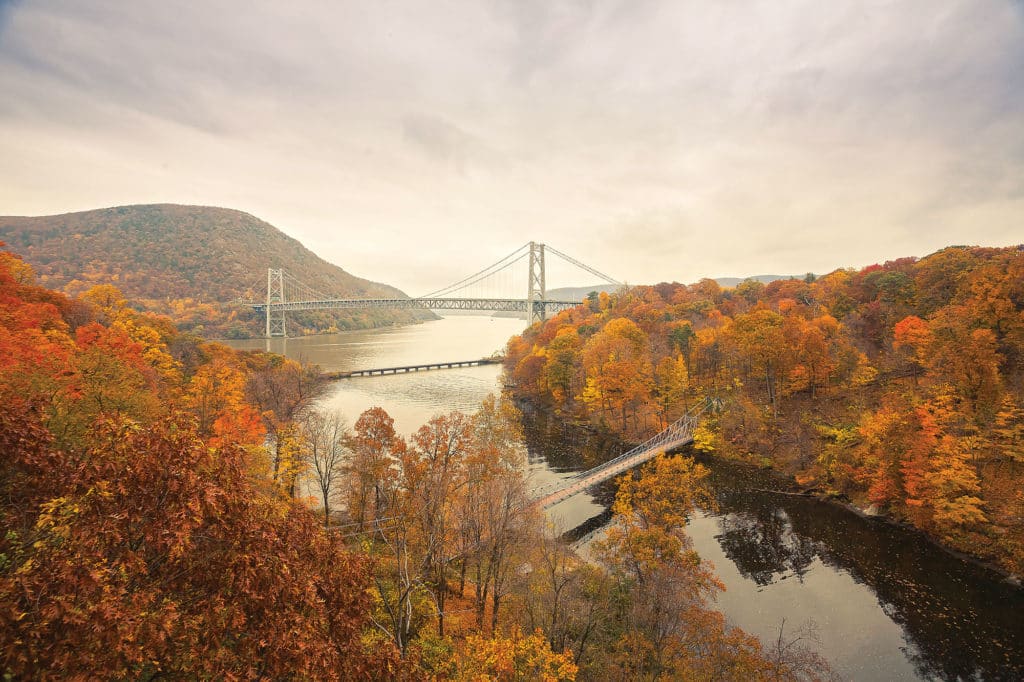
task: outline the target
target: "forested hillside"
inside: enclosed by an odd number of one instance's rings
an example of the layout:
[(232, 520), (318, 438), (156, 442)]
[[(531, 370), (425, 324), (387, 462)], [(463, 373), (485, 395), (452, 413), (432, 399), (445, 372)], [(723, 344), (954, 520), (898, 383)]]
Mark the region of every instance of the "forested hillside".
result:
[[(358, 278), (327, 262), (269, 224), (243, 212), (221, 208), (163, 204), (119, 207), (43, 217), (0, 217), (0, 237), (36, 269), (41, 285), (76, 296), (97, 284), (115, 284), (136, 307), (170, 316), (179, 328), (213, 338), (239, 338), (262, 335), (259, 318), (246, 308), (229, 303), (240, 297), (265, 299), (267, 267), (284, 268), (311, 288), (324, 293), (355, 297), (404, 297), (403, 293), (392, 287)], [(430, 313), (378, 310), (311, 311), (290, 315), (291, 332), (374, 327), (422, 319)]]
[(706, 396), (724, 397), (724, 408), (698, 435), (698, 448), (777, 467), (811, 490), (847, 498), (910, 523), (953, 547), (996, 562), (1012, 572), (1024, 571), (1024, 248), (949, 247), (924, 258), (906, 258), (858, 270), (838, 270), (827, 275), (762, 283), (748, 280), (728, 290), (708, 279), (689, 286), (663, 283), (604, 296), (535, 327), (510, 342), (506, 363), (520, 397), (547, 402), (566, 415), (589, 420), (635, 441), (657, 430)]

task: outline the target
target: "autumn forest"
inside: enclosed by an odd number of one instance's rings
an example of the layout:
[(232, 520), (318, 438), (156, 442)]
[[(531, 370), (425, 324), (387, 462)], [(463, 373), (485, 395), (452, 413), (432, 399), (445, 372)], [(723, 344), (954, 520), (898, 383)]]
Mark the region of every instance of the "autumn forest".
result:
[(748, 280), (728, 290), (707, 279), (693, 285), (665, 284), (637, 287), (612, 295), (592, 296), (588, 305), (565, 313), (511, 341), (506, 363), (519, 395), (541, 402), (570, 417), (588, 420), (634, 441), (649, 435), (705, 397), (724, 398), (728, 404), (698, 433), (697, 449), (770, 467), (792, 476), (806, 489), (908, 522), (949, 547), (991, 561), (1016, 574), (1024, 570), (1024, 249), (951, 247), (921, 259), (907, 258), (868, 267), (763, 284)]
[(141, 311), (114, 286), (99, 283), (74, 297), (39, 286), (34, 269), (12, 251), (0, 254), (0, 491), (0, 672), (10, 679), (92, 679), (810, 680), (833, 679), (834, 673), (798, 628), (765, 642), (733, 625), (714, 606), (723, 583), (694, 549), (684, 527), (695, 508), (709, 504), (707, 469), (686, 452), (664, 455), (618, 480), (611, 520), (587, 559), (573, 551), (531, 503), (520, 410), (540, 408), (566, 423), (628, 443), (640, 442), (700, 403), (717, 405), (697, 431), (692, 448), (703, 457), (732, 459), (791, 478), (804, 493), (914, 527), (942, 546), (1014, 574), (1024, 573), (1024, 255), (1020, 248), (951, 247), (925, 257), (762, 284), (751, 280), (724, 289), (713, 281), (636, 287), (591, 296), (580, 306), (534, 326), (507, 342), (504, 394), (487, 397), (475, 412), (439, 413), (406, 439), (383, 408), (370, 405), (350, 422), (322, 405), (330, 384), (319, 368), (266, 352), (238, 351), (179, 330), (168, 317)]

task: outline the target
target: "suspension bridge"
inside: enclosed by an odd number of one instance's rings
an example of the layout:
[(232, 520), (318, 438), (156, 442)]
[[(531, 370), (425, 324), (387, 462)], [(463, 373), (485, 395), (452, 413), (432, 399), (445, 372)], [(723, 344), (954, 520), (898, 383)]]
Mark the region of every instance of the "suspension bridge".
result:
[[(582, 301), (573, 299), (553, 300), (547, 298), (546, 254), (552, 254), (564, 262), (596, 277), (606, 284), (621, 286), (620, 282), (560, 251), (542, 243), (529, 242), (490, 266), (443, 288), (415, 298), (348, 298), (323, 294), (310, 288), (282, 268), (270, 268), (267, 273), (266, 298), (262, 301), (240, 301), (265, 317), (266, 338), (287, 337), (287, 313), (296, 311), (341, 309), (382, 308), (508, 312), (526, 314), (529, 324), (546, 319), (548, 315), (578, 306)], [(517, 264), (524, 260), (528, 263), (526, 271), (526, 298), (509, 295), (494, 295), (494, 287), (490, 286), (489, 295), (479, 295), (479, 292), (511, 272)]]

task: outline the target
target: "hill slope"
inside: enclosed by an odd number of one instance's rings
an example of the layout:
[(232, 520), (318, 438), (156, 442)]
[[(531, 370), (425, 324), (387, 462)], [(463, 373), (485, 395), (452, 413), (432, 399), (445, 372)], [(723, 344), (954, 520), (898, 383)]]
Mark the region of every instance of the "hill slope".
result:
[[(246, 213), (224, 208), (162, 204), (119, 207), (42, 217), (0, 217), (0, 238), (35, 268), (43, 285), (75, 295), (99, 283), (115, 284), (135, 305), (171, 316), (181, 328), (214, 337), (259, 335), (260, 319), (249, 310), (227, 303), (241, 297), (264, 298), (267, 267), (282, 267), (311, 288), (326, 293), (355, 297), (372, 296), (405, 297), (398, 289), (354, 276), (322, 259), (273, 226)], [(290, 316), (290, 333), (296, 334), (300, 326), (307, 331), (381, 326), (411, 321), (429, 314), (408, 311), (362, 310), (358, 311), (318, 311)]]

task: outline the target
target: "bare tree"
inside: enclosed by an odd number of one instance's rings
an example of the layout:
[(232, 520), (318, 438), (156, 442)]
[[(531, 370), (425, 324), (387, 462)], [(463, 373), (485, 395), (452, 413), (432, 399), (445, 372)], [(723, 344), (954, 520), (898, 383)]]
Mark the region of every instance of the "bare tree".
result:
[(331, 501), (332, 495), (344, 473), (343, 465), (348, 456), (349, 450), (347, 444), (350, 438), (344, 419), (340, 412), (330, 411), (310, 410), (303, 417), (301, 425), (306, 457), (311, 475), (317, 486), (322, 501), (325, 527), (330, 526)]
[(817, 623), (812, 619), (806, 621), (791, 634), (785, 634), (786, 621), (783, 617), (779, 626), (778, 634), (774, 641), (765, 642), (765, 654), (770, 663), (770, 680), (805, 680), (809, 681), (826, 680), (832, 681), (840, 679), (824, 658), (814, 650), (821, 644), (817, 633)]

